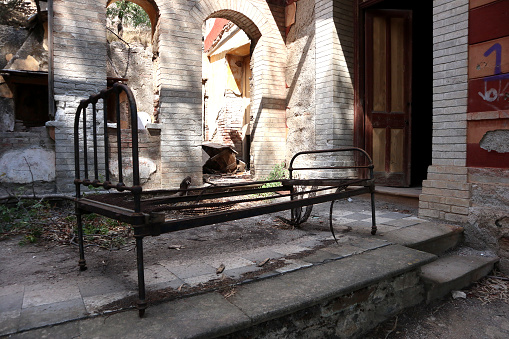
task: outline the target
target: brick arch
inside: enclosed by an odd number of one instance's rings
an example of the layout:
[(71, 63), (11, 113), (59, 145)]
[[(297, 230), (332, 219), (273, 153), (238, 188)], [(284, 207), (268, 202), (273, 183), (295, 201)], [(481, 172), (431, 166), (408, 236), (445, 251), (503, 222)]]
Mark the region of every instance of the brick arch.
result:
[(250, 0), (240, 1), (232, 1), (214, 0), (210, 1), (202, 0), (197, 0), (195, 6), (191, 9), (191, 13), (194, 19), (201, 23), (209, 18), (217, 18), (219, 17), (227, 19), (233, 22), (242, 29), (243, 29), (245, 33), (253, 39), (258, 39), (261, 35), (268, 34), (268, 31), (262, 32), (263, 29), (271, 30), (266, 24), (268, 21), (261, 9), (253, 4)]
[(230, 9), (225, 9), (217, 11), (212, 14), (207, 18), (221, 18), (226, 19), (232, 22), (243, 30), (248, 36), (250, 38), (255, 42), (263, 35), (258, 28), (259, 25), (255, 24), (251, 19), (241, 13), (235, 11)]
[(284, 161), (284, 157), (286, 142), (286, 96), (285, 73), (286, 47), (272, 12), (266, 1), (247, 0), (243, 1), (203, 0), (198, 0), (190, 12), (193, 17), (200, 25), (208, 18), (222, 18), (230, 20), (245, 32), (252, 39), (254, 47), (252, 54), (253, 76), (252, 83), (253, 87), (251, 108), (252, 122), (252, 136), (251, 155), (253, 156), (255, 173), (258, 178), (267, 176), (274, 166)]
[[(143, 9), (148, 15), (151, 22), (152, 34), (154, 34), (159, 18), (159, 8), (155, 0), (126, 0), (128, 1), (136, 4), (143, 8)], [(107, 0), (106, 7), (107, 7), (120, 0)]]
[(178, 187), (181, 180), (190, 174), (194, 185), (200, 185), (202, 181), (202, 62), (202, 29), (205, 19), (219, 17), (231, 20), (251, 37), (256, 44), (252, 52), (252, 65), (253, 69), (251, 99), (252, 126), (251, 131), (251, 146), (252, 163), (257, 177), (267, 176), (274, 166), (284, 160), (286, 136), (285, 120), (286, 110), (285, 64), (286, 52), (284, 42), (271, 10), (265, 1), (253, 0), (234, 1), (218, 0), (158, 0), (161, 16), (159, 21), (160, 29), (159, 45), (160, 93), (159, 99), (160, 105), (159, 119), (161, 130), (161, 166), (163, 187)]

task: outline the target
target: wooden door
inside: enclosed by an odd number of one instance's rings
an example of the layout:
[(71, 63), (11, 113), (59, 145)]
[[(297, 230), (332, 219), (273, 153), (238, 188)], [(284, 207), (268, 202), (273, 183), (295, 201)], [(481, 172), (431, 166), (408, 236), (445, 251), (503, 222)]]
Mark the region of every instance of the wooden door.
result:
[(411, 11), (401, 10), (367, 10), (365, 20), (365, 54), (366, 58), (365, 73), (365, 115), (365, 141), (367, 150), (372, 156), (375, 167), (375, 175), (378, 184), (390, 186), (410, 186), (410, 123), (411, 95), (411, 23)]

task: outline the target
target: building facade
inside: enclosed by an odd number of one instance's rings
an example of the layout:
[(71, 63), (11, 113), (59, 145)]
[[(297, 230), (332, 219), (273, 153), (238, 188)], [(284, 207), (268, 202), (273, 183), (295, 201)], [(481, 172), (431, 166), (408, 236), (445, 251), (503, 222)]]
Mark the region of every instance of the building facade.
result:
[[(503, 259), (502, 263), (507, 269), (509, 256), (509, 31), (509, 0), (436, 0), (430, 1), (362, 0), (132, 0), (145, 9), (151, 18), (155, 83), (153, 121), (146, 132), (160, 144), (160, 158), (155, 171), (159, 177), (155, 186), (174, 187), (188, 174), (201, 183), (201, 145), (204, 140), (202, 56), (204, 24), (207, 19), (219, 18), (231, 21), (250, 38), (249, 63), (249, 132), (251, 144), (249, 155), (254, 175), (260, 178), (299, 150), (356, 146), (364, 148), (373, 156), (378, 184), (392, 186), (423, 186), (419, 207), (420, 216), (464, 225), (469, 243), (492, 247)], [(48, 87), (55, 108), (45, 126), (54, 160), (53, 191), (68, 192), (73, 190), (72, 120), (79, 100), (107, 86), (106, 7), (115, 1), (75, 0), (48, 0)], [(2, 140), (14, 135), (15, 130), (4, 130)], [(347, 163), (354, 159), (335, 159)]]

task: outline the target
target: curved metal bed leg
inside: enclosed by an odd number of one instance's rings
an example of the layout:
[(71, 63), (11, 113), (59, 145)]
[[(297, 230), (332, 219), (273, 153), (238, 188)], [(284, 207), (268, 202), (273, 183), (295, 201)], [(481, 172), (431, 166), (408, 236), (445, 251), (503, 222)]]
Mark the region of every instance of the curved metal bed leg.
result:
[(78, 240), (80, 257), (78, 265), (79, 265), (81, 271), (83, 271), (87, 269), (86, 264), (86, 262), (84, 254), (84, 245), (83, 234), (82, 213), (78, 210), (77, 209), (75, 214), (77, 221)]
[(138, 282), (138, 286), (139, 296), (137, 303), (137, 308), (139, 312), (139, 318), (143, 317), (145, 313), (145, 309), (147, 308), (147, 303), (145, 299), (145, 285), (144, 274), (143, 251), (143, 237), (137, 235), (136, 239), (137, 259)]
[(331, 201), (330, 210), (330, 217), (329, 221), (330, 226), (330, 230), (336, 243), (337, 245), (338, 243), (338, 241), (335, 235), (335, 234), (332, 221), (333, 219), (332, 215), (333, 213), (334, 200)]
[(372, 225), (371, 234), (374, 235), (375, 235), (377, 230), (375, 214), (375, 196), (374, 189), (372, 189), (371, 194), (371, 200), (372, 218)]

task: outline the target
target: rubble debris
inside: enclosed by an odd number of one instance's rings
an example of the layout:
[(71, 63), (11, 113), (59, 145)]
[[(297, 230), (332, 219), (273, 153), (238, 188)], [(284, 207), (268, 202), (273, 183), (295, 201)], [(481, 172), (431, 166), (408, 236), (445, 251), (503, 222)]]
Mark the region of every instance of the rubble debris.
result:
[[(237, 171), (237, 162), (236, 156), (237, 152), (233, 149), (230, 146), (212, 143), (208, 143), (201, 146), (204, 152), (203, 172), (208, 174), (221, 173), (232, 173)], [(209, 157), (207, 160), (207, 156)]]
[(466, 293), (461, 291), (452, 291), (451, 294), (452, 294), (452, 298), (455, 299), (466, 299)]
[(216, 274), (220, 274), (223, 273), (224, 269), (225, 271), (225, 266), (226, 265), (222, 264), (216, 269)]
[(257, 267), (261, 267), (263, 266), (270, 261), (270, 258), (266, 258), (266, 259), (262, 261), (257, 264)]

